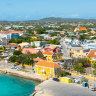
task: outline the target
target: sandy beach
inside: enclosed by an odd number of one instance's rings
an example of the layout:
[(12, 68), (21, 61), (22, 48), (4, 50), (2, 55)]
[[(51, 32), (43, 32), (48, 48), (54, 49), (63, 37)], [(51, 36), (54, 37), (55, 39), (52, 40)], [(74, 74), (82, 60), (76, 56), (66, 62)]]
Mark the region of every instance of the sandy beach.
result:
[(2, 61), (0, 61), (0, 73), (6, 74), (14, 76), (18, 76), (19, 77), (28, 79), (33, 80), (38, 82), (42, 82), (43, 81), (41, 77), (41, 76), (38, 75), (34, 73), (29, 71), (30, 72), (22, 71), (23, 70), (19, 71), (15, 69), (11, 69), (11, 68), (10, 64), (7, 64)]

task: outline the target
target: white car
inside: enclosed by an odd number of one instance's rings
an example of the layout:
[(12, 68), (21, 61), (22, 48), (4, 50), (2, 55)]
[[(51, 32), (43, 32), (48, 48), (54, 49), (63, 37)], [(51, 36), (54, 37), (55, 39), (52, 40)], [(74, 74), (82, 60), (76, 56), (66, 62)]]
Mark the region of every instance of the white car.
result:
[(83, 75), (79, 75), (79, 78), (83, 78)]

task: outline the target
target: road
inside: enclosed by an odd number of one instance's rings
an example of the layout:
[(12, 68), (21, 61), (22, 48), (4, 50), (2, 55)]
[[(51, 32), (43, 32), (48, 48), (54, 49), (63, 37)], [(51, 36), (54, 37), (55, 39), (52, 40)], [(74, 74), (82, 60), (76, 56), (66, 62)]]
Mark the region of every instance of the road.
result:
[[(88, 79), (88, 84), (92, 86), (95, 86), (96, 88), (96, 80)], [(70, 77), (69, 75), (69, 78), (72, 77), (78, 80), (81, 78), (78, 76), (71, 75)]]
[(47, 80), (40, 84), (36, 87), (37, 94), (34, 96), (96, 96), (96, 92), (92, 92), (90, 89), (82, 87), (83, 86), (74, 83), (68, 84), (67, 83), (52, 81), (54, 80), (50, 79), (48, 80)]
[(64, 40), (63, 38), (60, 42), (61, 45), (63, 49), (62, 52), (63, 50), (63, 57), (70, 59), (68, 58), (70, 58), (68, 50), (66, 45), (64, 41)]

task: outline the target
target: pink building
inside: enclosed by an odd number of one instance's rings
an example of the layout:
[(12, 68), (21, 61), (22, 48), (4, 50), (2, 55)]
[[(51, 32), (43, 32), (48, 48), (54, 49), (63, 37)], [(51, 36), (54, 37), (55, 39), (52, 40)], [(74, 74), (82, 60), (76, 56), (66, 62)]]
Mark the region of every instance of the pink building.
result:
[(36, 54), (40, 51), (33, 48), (24, 48), (22, 51), (23, 54)]

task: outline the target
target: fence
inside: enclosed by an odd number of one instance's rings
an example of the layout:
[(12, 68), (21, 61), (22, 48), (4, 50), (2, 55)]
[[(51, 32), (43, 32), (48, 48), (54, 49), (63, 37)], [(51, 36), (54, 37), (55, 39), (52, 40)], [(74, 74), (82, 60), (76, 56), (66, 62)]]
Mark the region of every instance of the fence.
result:
[(79, 72), (72, 71), (66, 70), (64, 71), (71, 73), (71, 75), (79, 76), (82, 75), (86, 78), (89, 79), (96, 80), (96, 76), (92, 76), (90, 73), (90, 75), (82, 74)]

